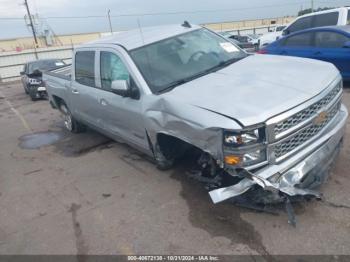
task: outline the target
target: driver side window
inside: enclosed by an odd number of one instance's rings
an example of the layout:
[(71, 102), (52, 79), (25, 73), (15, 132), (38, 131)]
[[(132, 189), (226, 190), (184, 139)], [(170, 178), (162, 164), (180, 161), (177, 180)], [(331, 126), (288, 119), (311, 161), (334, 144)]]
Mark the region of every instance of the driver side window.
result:
[(100, 56), (100, 69), (101, 79), (102, 89), (106, 90), (107, 91), (112, 91), (111, 89), (111, 85), (113, 81), (118, 80), (125, 80), (130, 81), (130, 76), (128, 71), (126, 67), (120, 57), (113, 53), (109, 52), (101, 51)]

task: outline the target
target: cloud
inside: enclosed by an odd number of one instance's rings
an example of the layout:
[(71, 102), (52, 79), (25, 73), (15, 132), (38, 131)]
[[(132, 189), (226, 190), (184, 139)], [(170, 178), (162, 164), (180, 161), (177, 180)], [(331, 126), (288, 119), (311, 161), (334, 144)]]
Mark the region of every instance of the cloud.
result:
[(23, 17), (25, 14), (26, 13), (24, 5), (22, 5), (24, 1), (20, 0), (0, 0), (0, 7), (1, 5), (0, 12), (0, 17)]

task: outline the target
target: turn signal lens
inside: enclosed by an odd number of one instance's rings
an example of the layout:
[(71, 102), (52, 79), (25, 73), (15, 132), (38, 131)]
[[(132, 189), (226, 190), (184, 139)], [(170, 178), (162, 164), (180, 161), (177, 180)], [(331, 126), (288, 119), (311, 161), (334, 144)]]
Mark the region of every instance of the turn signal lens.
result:
[(240, 163), (241, 162), (241, 158), (237, 156), (231, 155), (227, 156), (225, 156), (225, 163), (229, 165), (236, 165)]

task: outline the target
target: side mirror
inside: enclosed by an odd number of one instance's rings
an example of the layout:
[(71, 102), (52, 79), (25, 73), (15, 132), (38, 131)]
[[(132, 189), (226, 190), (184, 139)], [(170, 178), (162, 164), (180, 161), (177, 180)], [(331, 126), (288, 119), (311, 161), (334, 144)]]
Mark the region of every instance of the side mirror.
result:
[(22, 71), (21, 70), (20, 75), (24, 76), (22, 75), (25, 75), (25, 73), (26, 72)]
[(290, 34), (290, 31), (287, 29), (282, 31), (282, 35), (285, 36)]
[(130, 88), (129, 84), (127, 80), (114, 80), (111, 85), (112, 92), (121, 96), (125, 97), (129, 96), (130, 92)]
[(343, 48), (350, 48), (350, 41), (348, 41), (344, 43)]

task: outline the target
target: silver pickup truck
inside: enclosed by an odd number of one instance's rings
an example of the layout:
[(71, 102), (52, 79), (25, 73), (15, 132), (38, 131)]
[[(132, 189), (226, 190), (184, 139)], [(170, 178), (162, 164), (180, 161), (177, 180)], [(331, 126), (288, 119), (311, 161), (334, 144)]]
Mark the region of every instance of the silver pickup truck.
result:
[(43, 74), (51, 105), (63, 112), (67, 129), (78, 133), (88, 126), (116, 140), (122, 140), (153, 157), (159, 168), (164, 169), (170, 168), (176, 159), (192, 148), (199, 152), (200, 165), (208, 171), (202, 174), (208, 179), (214, 180), (223, 176), (234, 178), (230, 185), (214, 187), (209, 193), (214, 204), (256, 189), (277, 196), (293, 196), (318, 195), (314, 188), (325, 182), (329, 167), (338, 153), (342, 141), (348, 113), (342, 102), (342, 79), (337, 69), (332, 64), (308, 59), (262, 55), (249, 55), (221, 36), (205, 28), (186, 23), (178, 25), (143, 28), (122, 33), (77, 47), (74, 51), (72, 66)]

